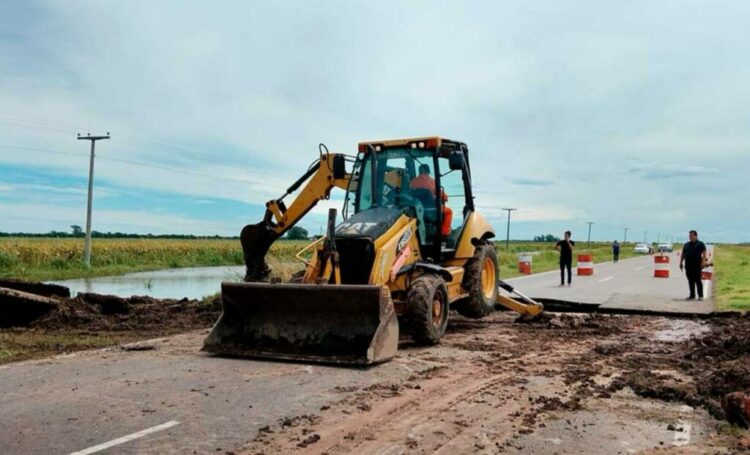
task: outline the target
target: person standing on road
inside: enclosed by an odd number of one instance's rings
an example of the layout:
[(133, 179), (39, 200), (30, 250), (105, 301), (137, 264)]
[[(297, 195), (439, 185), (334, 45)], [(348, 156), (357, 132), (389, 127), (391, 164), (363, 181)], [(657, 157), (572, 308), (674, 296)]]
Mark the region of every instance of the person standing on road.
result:
[(703, 300), (703, 286), (701, 277), (702, 269), (706, 261), (706, 245), (698, 239), (697, 231), (691, 230), (689, 233), (689, 241), (683, 245), (680, 261), (680, 270), (684, 270), (688, 280), (690, 291), (690, 296), (685, 300), (692, 300), (696, 298), (696, 287), (697, 291), (698, 300)]
[(571, 286), (572, 274), (572, 263), (573, 251), (575, 246), (575, 242), (571, 240), (571, 232), (567, 230), (564, 234), (564, 239), (557, 242), (555, 246), (555, 249), (560, 252), (560, 257), (559, 261), (561, 282), (560, 286), (565, 286), (565, 270), (567, 267), (567, 280), (568, 286)]
[(620, 249), (620, 245), (616, 239), (612, 245), (613, 260), (614, 261), (612, 262), (617, 263), (619, 259)]

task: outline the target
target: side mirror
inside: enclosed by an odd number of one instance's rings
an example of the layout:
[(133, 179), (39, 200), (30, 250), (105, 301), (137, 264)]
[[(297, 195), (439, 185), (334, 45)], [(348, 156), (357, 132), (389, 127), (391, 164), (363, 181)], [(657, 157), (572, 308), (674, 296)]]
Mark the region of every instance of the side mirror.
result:
[(342, 179), (346, 177), (346, 166), (345, 155), (338, 154), (333, 156), (333, 179)]
[(462, 170), (464, 167), (464, 157), (463, 153), (459, 152), (454, 152), (449, 155), (449, 168), (452, 170)]

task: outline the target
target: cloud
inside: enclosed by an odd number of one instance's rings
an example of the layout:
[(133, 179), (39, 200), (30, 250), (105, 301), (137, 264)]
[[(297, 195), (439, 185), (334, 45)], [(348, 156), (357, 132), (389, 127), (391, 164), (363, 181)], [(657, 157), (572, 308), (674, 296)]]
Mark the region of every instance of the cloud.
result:
[[(162, 234), (174, 233), (179, 234), (214, 235), (218, 233), (225, 235), (238, 235), (232, 230), (232, 226), (222, 221), (212, 221), (182, 216), (165, 214), (146, 210), (115, 210), (101, 209), (94, 214), (94, 224), (93, 229), (102, 232), (132, 232)], [(11, 214), (16, 221), (16, 228), (11, 231), (32, 232), (45, 232), (49, 230), (48, 226), (52, 225), (59, 230), (65, 230), (68, 226), (81, 223), (82, 213), (75, 212), (59, 205), (41, 204), (16, 204), (0, 203), (0, 212)]]
[(648, 180), (671, 179), (685, 177), (698, 177), (712, 175), (719, 173), (718, 169), (710, 167), (686, 165), (674, 164), (653, 164), (647, 165), (644, 164), (640, 165), (635, 165), (628, 171)]
[[(2, 144), (54, 151), (50, 153), (0, 148), (0, 175), (49, 171), (37, 181), (11, 181), (40, 187), (0, 192), (4, 201), (43, 203), (52, 193), (42, 186), (58, 187), (70, 180), (83, 189), (88, 169), (87, 145), (75, 139), (76, 132), (112, 132), (112, 139), (97, 145), (96, 187), (111, 187), (125, 193), (96, 202), (95, 210), (127, 210), (141, 207), (210, 222), (237, 212), (232, 226), (255, 217), (265, 201), (281, 195), (317, 155), (317, 144), (324, 141), (331, 150), (353, 154), (359, 140), (438, 134), (468, 143), (478, 204), (500, 223), (504, 218), (500, 207), (521, 207), (533, 221), (519, 223), (515, 236), (529, 236), (596, 219), (596, 234), (612, 239), (622, 226), (655, 232), (682, 232), (687, 225), (729, 241), (748, 231), (743, 195), (749, 194), (750, 132), (745, 126), (750, 115), (750, 32), (745, 23), (750, 3), (694, 4), (631, 2), (625, 6), (584, 0), (571, 5), (553, 2), (406, 2), (397, 9), (379, 2), (270, 2), (110, 1), (10, 2), (0, 5), (0, 135)], [(316, 208), (303, 223), (320, 224), (331, 201)], [(659, 207), (691, 207), (696, 204), (702, 209), (666, 214)], [(4, 211), (3, 230), (24, 225)], [(82, 195), (55, 192), (54, 201), (70, 201)], [(684, 184), (690, 178), (701, 180), (701, 186)], [(57, 226), (50, 216), (46, 231)]]
[(529, 178), (513, 178), (509, 180), (514, 184), (521, 186), (550, 186), (556, 183), (552, 180), (548, 180)]
[[(573, 219), (576, 216), (574, 212), (562, 206), (542, 205), (537, 205), (533, 206), (525, 206), (525, 208), (513, 211), (511, 215), (513, 221), (530, 222), (555, 221), (561, 221)], [(489, 201), (477, 201), (477, 210), (496, 224), (505, 222), (507, 218), (507, 211), (502, 210), (507, 206)]]

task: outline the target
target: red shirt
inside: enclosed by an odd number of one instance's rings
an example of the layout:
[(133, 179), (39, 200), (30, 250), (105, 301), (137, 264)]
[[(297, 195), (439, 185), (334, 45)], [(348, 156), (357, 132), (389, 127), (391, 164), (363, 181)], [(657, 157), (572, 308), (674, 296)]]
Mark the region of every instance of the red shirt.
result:
[[(410, 189), (422, 189), (429, 190), (434, 196), (435, 192), (436, 184), (434, 179), (430, 175), (426, 174), (421, 174), (413, 179), (410, 183)], [(441, 188), (441, 197), (443, 202), (447, 202), (448, 198), (444, 191)]]

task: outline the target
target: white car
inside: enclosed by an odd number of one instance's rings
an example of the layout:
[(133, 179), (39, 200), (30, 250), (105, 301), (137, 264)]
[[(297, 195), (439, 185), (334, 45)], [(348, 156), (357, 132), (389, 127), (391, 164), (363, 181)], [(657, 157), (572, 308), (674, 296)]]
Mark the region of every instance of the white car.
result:
[(648, 254), (651, 252), (651, 248), (648, 244), (644, 243), (637, 243), (634, 248), (634, 253), (641, 254)]
[(669, 252), (669, 253), (673, 252), (673, 245), (668, 242), (664, 242), (659, 244), (657, 248), (659, 252)]

